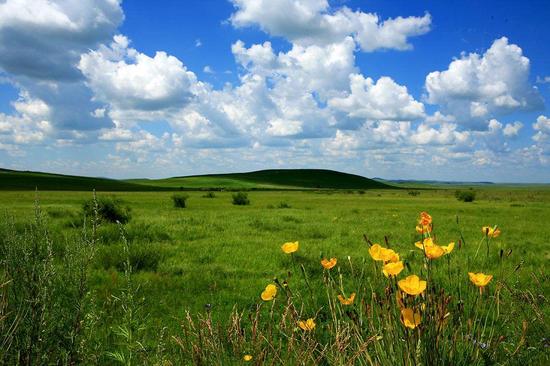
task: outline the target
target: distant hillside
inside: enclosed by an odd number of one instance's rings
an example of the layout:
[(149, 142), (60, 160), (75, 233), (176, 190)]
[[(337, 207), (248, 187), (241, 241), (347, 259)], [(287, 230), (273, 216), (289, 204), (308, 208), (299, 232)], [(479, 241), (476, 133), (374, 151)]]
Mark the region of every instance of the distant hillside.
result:
[(20, 171), (0, 169), (0, 190), (32, 190), (37, 189), (42, 191), (51, 190), (90, 191), (94, 189), (98, 191), (157, 191), (222, 189), (231, 190), (328, 189), (376, 189), (395, 188), (390, 185), (360, 176), (329, 170), (307, 169), (264, 170), (245, 173), (188, 176), (163, 179), (145, 179), (123, 180), (66, 175), (27, 171)]
[(0, 190), (33, 190), (37, 189), (41, 191), (52, 190), (83, 191), (91, 191), (95, 189), (97, 191), (140, 191), (163, 190), (163, 187), (140, 185), (112, 179), (87, 177), (55, 174), (27, 171), (20, 171), (0, 169)]
[(165, 187), (202, 188), (247, 189), (358, 189), (380, 189), (395, 188), (390, 185), (357, 175), (328, 170), (314, 169), (280, 169), (276, 170), (263, 170), (245, 173), (218, 174), (176, 177), (167, 179), (153, 180), (144, 179), (138, 180), (127, 180), (132, 183), (152, 185)]

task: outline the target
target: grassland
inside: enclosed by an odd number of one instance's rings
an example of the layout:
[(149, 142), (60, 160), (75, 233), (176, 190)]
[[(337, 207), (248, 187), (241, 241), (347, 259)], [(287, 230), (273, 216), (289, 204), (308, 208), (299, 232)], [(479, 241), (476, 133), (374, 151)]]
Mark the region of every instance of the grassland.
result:
[[(281, 191), (249, 192), (250, 206), (232, 206), (230, 192), (216, 192), (214, 198), (204, 198), (204, 192), (189, 192), (188, 207), (184, 209), (173, 208), (170, 192), (130, 192), (100, 193), (100, 195), (115, 195), (132, 209), (132, 219), (124, 228), (133, 253), (134, 280), (140, 285), (139, 296), (144, 299), (141, 309), (147, 316), (143, 318), (148, 340), (158, 340), (158, 330), (166, 327), (168, 333), (177, 333), (186, 310), (196, 314), (204, 311), (206, 306), (215, 321), (226, 321), (233, 308), (250, 309), (258, 302), (259, 293), (274, 277), (285, 278), (292, 264), (279, 248), (283, 242), (299, 240), (301, 246), (296, 260), (303, 265), (314, 286), (323, 286), (316, 278), (322, 278), (321, 257), (337, 257), (344, 267), (348, 257), (365, 272), (367, 282), (374, 282), (378, 274), (372, 265), (363, 235), (383, 244), (386, 236), (391, 247), (400, 253), (405, 261), (412, 261), (418, 254), (413, 244), (419, 238), (414, 229), (419, 211), (427, 211), (434, 217), (438, 240), (444, 243), (466, 239), (450, 259), (459, 270), (453, 273), (454, 282), (468, 284), (467, 270), (480, 271), (480, 267), (468, 268), (468, 259), (476, 252), (483, 225), (498, 225), (504, 233), (492, 242), (491, 255), (482, 270), (500, 276), (513, 276), (513, 282), (522, 286), (538, 288), (543, 297), (549, 294), (550, 282), (545, 268), (550, 258), (550, 226), (546, 223), (550, 217), (550, 189), (539, 186), (537, 190), (512, 187), (477, 188), (478, 196), (474, 203), (457, 202), (452, 189), (423, 190), (415, 197), (405, 190), (331, 191)], [(108, 340), (116, 312), (113, 300), (123, 285), (124, 251), (118, 226), (104, 223), (98, 230), (99, 244), (90, 275), (95, 301), (105, 316), (98, 326), (98, 334)], [(82, 222), (81, 209), (83, 201), (91, 198), (92, 192), (66, 192), (40, 191), (40, 204), (47, 217), (53, 239), (54, 253), (62, 253), (65, 244), (80, 234)], [(0, 208), (20, 227), (32, 216), (35, 192), (0, 191)], [(503, 310), (509, 312), (510, 329), (520, 329), (525, 310), (509, 302), (502, 302)], [(548, 357), (547, 342), (539, 339), (529, 345), (539, 353)], [(500, 249), (512, 252), (503, 268), (498, 255)], [(548, 324), (539, 322), (529, 329), (548, 332)], [(540, 300), (546, 320), (549, 314), (546, 300)], [(171, 187), (181, 183), (177, 180), (165, 183)]]

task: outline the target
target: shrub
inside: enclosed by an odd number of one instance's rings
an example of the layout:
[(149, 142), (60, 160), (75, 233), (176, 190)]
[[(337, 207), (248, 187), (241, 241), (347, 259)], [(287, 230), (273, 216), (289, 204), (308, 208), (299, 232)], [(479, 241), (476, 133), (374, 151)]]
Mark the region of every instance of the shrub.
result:
[(277, 208), (282, 209), (292, 208), (290, 207), (292, 206), (288, 203), (283, 201), (281, 202), (277, 205)]
[(124, 203), (121, 199), (114, 197), (100, 197), (95, 201), (92, 199), (88, 200), (83, 203), (83, 212), (86, 217), (94, 217), (97, 208), (97, 214), (100, 220), (113, 223), (119, 222), (123, 224), (127, 223), (131, 217), (131, 208), (122, 204)]
[(242, 192), (238, 192), (232, 195), (232, 201), (233, 205), (249, 205), (250, 203), (250, 199), (249, 201), (247, 193)]
[(464, 202), (472, 202), (474, 201), (476, 196), (476, 192), (472, 190), (463, 191), (459, 190), (458, 189), (455, 193), (455, 198), (456, 196), (457, 200)]
[(184, 194), (174, 194), (172, 197), (174, 207), (179, 208), (186, 208), (186, 202), (189, 197), (188, 195)]
[(214, 192), (208, 192), (201, 197), (205, 198), (215, 198), (216, 196)]
[(408, 194), (411, 196), (415, 197), (419, 195), (420, 193), (419, 191), (411, 190), (412, 191), (408, 191)]

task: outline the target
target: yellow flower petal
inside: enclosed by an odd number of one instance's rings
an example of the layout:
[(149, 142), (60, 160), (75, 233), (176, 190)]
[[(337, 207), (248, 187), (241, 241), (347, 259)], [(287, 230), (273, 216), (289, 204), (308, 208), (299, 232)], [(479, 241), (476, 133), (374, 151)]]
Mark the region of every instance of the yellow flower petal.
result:
[(433, 244), (435, 245), (425, 246), (424, 250), (426, 255), (429, 259), (436, 259), (446, 254), (445, 250), (440, 246)]
[(337, 297), (341, 304), (344, 305), (349, 305), (353, 304), (356, 294), (354, 293), (352, 293), (349, 298), (345, 298), (341, 295), (338, 295)]
[(482, 233), (490, 238), (494, 238), (498, 237), (501, 233), (501, 232), (499, 228), (495, 227), (484, 226), (483, 228), (482, 226)]
[(448, 243), (450, 244), (446, 246), (442, 246), (442, 247), (445, 251), (445, 254), (448, 254), (452, 252), (454, 248), (455, 244), (454, 242), (450, 242), (452, 243)]
[(470, 272), (468, 273), (470, 281), (475, 285), (479, 287), (484, 287), (492, 280), (493, 276), (491, 275), (487, 275), (480, 272), (481, 273), (474, 273)]
[(298, 323), (298, 325), (302, 330), (307, 331), (311, 331), (315, 328), (316, 324), (312, 318), (310, 318), (305, 321), (301, 320)]
[(332, 269), (337, 263), (337, 259), (335, 258), (330, 258), (330, 260), (328, 260), (325, 258), (324, 257), (321, 261), (321, 265), (326, 269)]
[(405, 308), (401, 310), (401, 320), (403, 324), (407, 327), (411, 329), (414, 329), (420, 324), (421, 320), (421, 316), (419, 312), (415, 312), (411, 309), (409, 308)]
[(293, 253), (297, 251), (299, 247), (299, 242), (297, 241), (295, 242), (290, 242), (284, 243), (281, 247), (282, 251), (287, 254)]
[(415, 296), (420, 294), (424, 292), (427, 286), (427, 282), (422, 280), (416, 275), (411, 275), (399, 281), (398, 280), (398, 285), (401, 290), (410, 295)]
[(384, 265), (382, 270), (383, 274), (387, 277), (391, 276), (395, 276), (399, 274), (404, 268), (402, 260), (397, 262), (391, 262)]
[(369, 253), (374, 260), (377, 261), (391, 262), (395, 262), (400, 261), (399, 256), (396, 252), (391, 249), (386, 248), (382, 247), (378, 244), (373, 244), (369, 249)]
[(251, 361), (253, 359), (252, 355), (246, 354), (248, 355), (244, 355), (243, 358), (244, 361), (247, 362)]
[(261, 294), (261, 299), (265, 301), (270, 301), (274, 299), (277, 293), (277, 286), (272, 284), (268, 284), (265, 289)]

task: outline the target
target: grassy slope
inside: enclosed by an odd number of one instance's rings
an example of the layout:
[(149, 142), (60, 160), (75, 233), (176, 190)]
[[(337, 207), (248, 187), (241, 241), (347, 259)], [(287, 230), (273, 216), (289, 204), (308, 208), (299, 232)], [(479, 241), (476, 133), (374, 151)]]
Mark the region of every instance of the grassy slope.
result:
[(128, 182), (143, 184), (156, 185), (165, 187), (218, 188), (223, 188), (236, 189), (240, 188), (249, 189), (253, 188), (270, 189), (275, 188), (298, 189), (302, 188), (315, 189), (319, 188), (324, 189), (374, 189), (393, 188), (386, 184), (360, 176), (330, 170), (312, 169), (280, 169), (278, 170), (264, 170), (246, 173), (220, 174), (196, 176), (176, 177), (167, 179), (155, 180), (129, 180)]
[(162, 187), (140, 185), (112, 179), (88, 177), (53, 174), (39, 172), (23, 171), (17, 171), (0, 169), (0, 190), (33, 190), (37, 189), (40, 191), (54, 190), (73, 191), (91, 191), (94, 189), (97, 191), (155, 191), (162, 190)]

